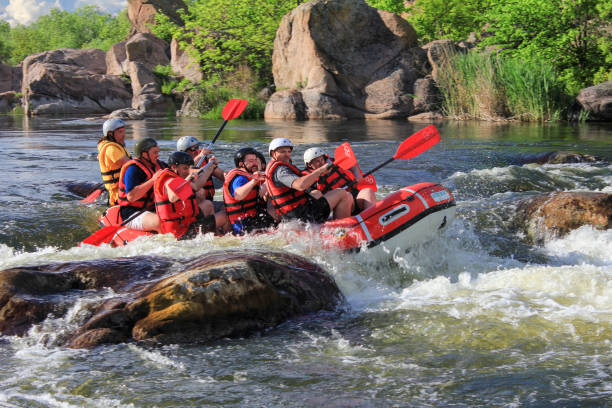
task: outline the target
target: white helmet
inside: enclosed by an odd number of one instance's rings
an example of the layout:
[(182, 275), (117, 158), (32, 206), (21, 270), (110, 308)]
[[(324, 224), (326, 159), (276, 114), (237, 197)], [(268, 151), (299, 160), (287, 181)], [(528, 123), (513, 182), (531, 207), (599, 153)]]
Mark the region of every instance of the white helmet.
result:
[(192, 136), (182, 136), (177, 142), (177, 151), (181, 151), (184, 152), (188, 149), (193, 146), (199, 146), (201, 143), (198, 139)]
[(305, 165), (307, 165), (313, 160), (318, 157), (323, 156), (326, 154), (324, 150), (318, 147), (314, 147), (307, 149), (304, 154), (304, 161)]
[(103, 124), (103, 135), (106, 136), (108, 135), (108, 132), (113, 132), (116, 130), (126, 126), (125, 122), (122, 120), (118, 118), (113, 118), (106, 120)]
[(289, 139), (285, 138), (275, 138), (270, 142), (269, 149), (270, 156), (272, 152), (278, 148), (283, 147), (290, 147), (292, 150), (294, 146), (293, 144)]

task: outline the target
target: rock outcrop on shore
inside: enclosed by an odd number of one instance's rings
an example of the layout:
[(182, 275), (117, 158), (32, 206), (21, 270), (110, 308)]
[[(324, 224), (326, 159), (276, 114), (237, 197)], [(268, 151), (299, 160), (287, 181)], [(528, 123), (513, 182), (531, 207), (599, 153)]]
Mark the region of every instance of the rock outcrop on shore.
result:
[[(267, 101), (264, 115), (266, 119), (306, 120), (311, 119), (408, 119), (414, 121), (429, 121), (444, 118), (440, 112), (443, 99), (436, 82), (439, 67), (452, 55), (469, 50), (475, 45), (468, 41), (454, 42), (448, 39), (437, 40), (419, 47), (415, 31), (404, 17), (371, 7), (363, 0), (312, 0), (301, 4), (283, 17), (276, 35), (272, 60), (275, 92), (262, 98)], [(150, 26), (155, 22), (155, 14), (161, 11), (178, 25), (184, 24), (179, 10), (187, 7), (183, 0), (128, 0), (128, 16), (132, 25), (128, 39), (112, 46), (105, 56), (105, 68), (100, 65), (101, 50), (55, 50), (28, 56), (21, 67), (0, 66), (0, 113), (12, 110), (20, 101), (27, 114), (108, 114), (112, 117), (135, 119), (172, 114), (198, 117), (198, 92), (166, 95), (161, 92), (160, 80), (151, 72), (156, 65), (170, 65), (176, 76), (198, 83), (204, 78), (200, 66), (173, 38), (170, 45), (153, 35)], [(582, 90), (570, 110), (570, 118), (612, 122), (612, 80)]]
[(35, 54), (26, 58), (23, 63), (23, 73), (22, 92), (25, 103), (25, 111), (28, 115), (51, 114), (74, 114), (107, 113), (131, 104), (132, 93), (129, 85), (118, 76), (106, 75), (106, 54), (103, 50), (91, 49), (84, 50), (70, 49), (59, 49)]
[(416, 112), (413, 95), (416, 81), (426, 76), (431, 71), (425, 51), (418, 47), (416, 33), (409, 23), (397, 15), (370, 7), (362, 0), (313, 0), (299, 6), (283, 18), (275, 39), (273, 58), (273, 72), (277, 93), (272, 95), (266, 107), (265, 119), (336, 119), (359, 118), (394, 118), (405, 117)]
[(588, 120), (603, 121), (607, 121), (612, 122), (612, 81), (607, 81), (594, 86), (582, 89), (576, 98), (576, 100), (581, 110), (585, 111), (588, 115)]
[(276, 252), (235, 251), (210, 253), (177, 269), (177, 263), (168, 259), (144, 257), (15, 268), (0, 272), (0, 333), (7, 335), (24, 335), (31, 326), (49, 317), (63, 316), (74, 303), (74, 297), (89, 297), (110, 287), (115, 294), (100, 303), (93, 303), (78, 312), (86, 317), (77, 323), (79, 328), (57, 340), (63, 345), (78, 348), (129, 341), (144, 341), (160, 343), (201, 343), (225, 337), (243, 336), (272, 327), (293, 317), (323, 310), (333, 310), (345, 300), (333, 279), (320, 267), (297, 255)]

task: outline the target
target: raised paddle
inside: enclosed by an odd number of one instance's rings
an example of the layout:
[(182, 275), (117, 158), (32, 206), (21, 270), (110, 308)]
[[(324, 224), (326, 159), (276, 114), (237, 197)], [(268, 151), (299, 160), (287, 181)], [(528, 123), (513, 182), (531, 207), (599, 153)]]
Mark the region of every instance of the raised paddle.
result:
[(93, 203), (101, 194), (104, 190), (104, 183), (99, 183), (99, 184), (95, 186), (91, 193), (81, 200), (78, 202), (85, 203)]
[[(238, 99), (230, 99), (227, 103), (222, 111), (222, 117), (225, 119), (223, 123), (212, 140), (208, 145), (210, 150), (226, 125), (230, 120), (238, 117), (244, 110), (248, 103), (248, 100)], [(203, 161), (205, 156), (202, 156), (196, 165), (196, 167), (200, 167)]]
[(118, 225), (105, 226), (88, 237), (78, 245), (86, 244), (98, 246), (104, 243), (110, 243), (112, 239), (116, 232), (120, 230), (126, 224), (144, 212), (146, 211), (143, 209), (133, 214), (120, 224)]
[(440, 141), (440, 136), (438, 131), (432, 124), (415, 133), (404, 141), (398, 148), (394, 156), (393, 157), (377, 166), (363, 175), (364, 178), (395, 160), (396, 159), (402, 159), (406, 160), (417, 156), (429, 149)]
[(343, 169), (348, 170), (357, 165), (357, 161), (353, 151), (348, 142), (346, 142), (336, 147), (334, 154), (334, 164)]
[[(183, 188), (188, 185), (195, 177), (188, 177), (187, 180), (180, 177), (175, 177), (169, 182), (168, 186), (174, 193), (178, 195), (181, 201), (186, 201), (193, 193), (193, 189)], [(196, 176), (200, 174), (204, 171), (210, 166), (214, 163), (211, 161), (205, 166), (200, 169), (196, 174)]]
[[(341, 163), (339, 166), (346, 170), (350, 170), (353, 166), (357, 166), (359, 173), (363, 176), (361, 169), (357, 163), (356, 157), (351, 147), (347, 141), (336, 148), (334, 155), (334, 157), (337, 163)], [(357, 183), (357, 189), (361, 190), (365, 188), (372, 188), (376, 193), (377, 189), (376, 182), (372, 175), (367, 175), (369, 176), (363, 178), (361, 181)], [(352, 164), (347, 167), (347, 163)]]

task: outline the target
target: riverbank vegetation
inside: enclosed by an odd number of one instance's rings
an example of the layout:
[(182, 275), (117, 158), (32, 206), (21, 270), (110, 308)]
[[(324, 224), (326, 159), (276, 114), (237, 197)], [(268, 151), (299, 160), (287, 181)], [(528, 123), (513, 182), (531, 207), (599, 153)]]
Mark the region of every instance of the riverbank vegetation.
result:
[(544, 61), (528, 61), (487, 53), (463, 53), (452, 56), (438, 71), (436, 81), (444, 97), (443, 110), (446, 116), (461, 119), (474, 119), (497, 120), (502, 118), (529, 121), (549, 121), (561, 119), (565, 109), (569, 106), (570, 99), (552, 64)]
[(156, 35), (167, 40), (175, 37), (183, 49), (187, 50), (192, 58), (199, 63), (205, 79), (196, 86), (194, 97), (199, 99), (196, 105), (207, 108), (205, 116), (221, 117), (221, 111), (227, 100), (225, 94), (249, 100), (249, 105), (241, 117), (262, 118), (265, 105), (257, 96), (258, 91), (265, 87), (273, 84), (272, 67), (272, 56), (275, 35), (283, 16), (292, 10), (296, 5), (296, 0), (234, 0), (230, 2), (223, 0), (193, 0), (186, 11), (181, 14), (186, 25), (179, 26), (159, 12), (156, 16), (156, 24), (152, 29)]
[[(553, 120), (561, 117), (568, 102), (580, 89), (612, 79), (612, 0), (367, 0), (370, 5), (402, 15), (414, 26), (421, 44), (438, 39), (451, 39), (457, 42), (469, 39), (475, 46), (468, 54), (456, 54), (441, 68), (438, 82), (445, 99), (444, 110), (450, 116), (488, 119), (508, 117), (524, 120)], [(191, 0), (182, 15), (186, 25), (178, 26), (158, 12), (153, 32), (167, 41), (174, 37), (201, 66), (205, 79), (199, 84), (179, 84), (183, 88), (192, 90), (202, 98), (201, 105), (214, 115), (226, 101), (225, 94), (250, 99), (254, 117), (263, 116), (263, 105), (255, 96), (260, 89), (273, 84), (272, 57), (275, 35), (282, 17), (302, 1), (293, 0)], [(55, 9), (28, 26), (9, 27), (7, 23), (0, 23), (0, 61), (15, 65), (29, 54), (57, 48), (100, 48), (106, 51), (112, 44), (125, 40), (130, 27), (125, 10), (115, 16), (102, 13), (94, 6), (85, 6), (72, 13)], [(179, 85), (169, 80), (164, 87), (169, 92)]]
[(125, 40), (129, 32), (131, 25), (127, 16), (127, 10), (123, 10), (116, 16), (102, 12), (95, 6), (88, 5), (80, 8), (73, 12), (63, 11), (52, 9), (48, 15), (41, 16), (33, 23), (27, 26), (19, 25), (11, 28), (7, 22), (0, 22), (0, 62), (16, 65), (29, 55), (44, 51), (62, 48), (98, 48), (104, 50), (108, 50), (112, 44)]

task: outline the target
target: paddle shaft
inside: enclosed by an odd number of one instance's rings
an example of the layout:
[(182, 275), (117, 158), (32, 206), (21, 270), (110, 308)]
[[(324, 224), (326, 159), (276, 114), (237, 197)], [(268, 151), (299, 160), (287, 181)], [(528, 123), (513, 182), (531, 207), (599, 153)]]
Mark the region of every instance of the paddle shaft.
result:
[[(212, 141), (208, 144), (209, 150), (213, 146), (217, 139), (228, 122), (230, 120), (225, 120), (224, 122), (217, 132)], [(196, 165), (196, 167), (200, 167), (206, 156), (202, 156)]]
[[(186, 185), (192, 181), (195, 177), (188, 177), (188, 178), (185, 182), (178, 186), (176, 190), (180, 190)], [(205, 166), (200, 169), (196, 174), (196, 176), (198, 176), (208, 168), (208, 166), (212, 165), (213, 162), (211, 161)]]
[(365, 178), (374, 172), (385, 166), (395, 160), (394, 156), (383, 163), (379, 165), (373, 169), (365, 173), (362, 177)]

